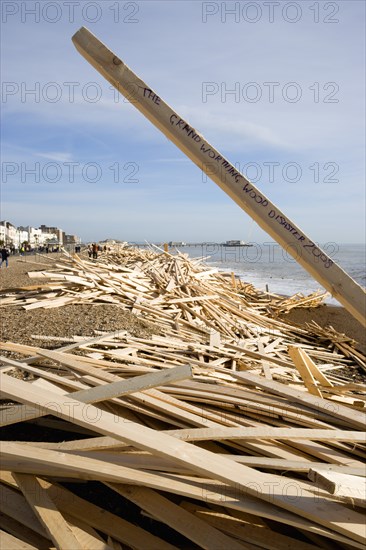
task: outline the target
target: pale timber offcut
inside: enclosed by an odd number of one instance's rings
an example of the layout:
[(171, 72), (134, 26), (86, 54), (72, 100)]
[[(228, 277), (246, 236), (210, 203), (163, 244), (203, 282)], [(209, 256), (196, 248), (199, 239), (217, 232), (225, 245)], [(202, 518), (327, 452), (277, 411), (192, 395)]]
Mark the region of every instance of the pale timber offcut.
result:
[(160, 130), (204, 172), (217, 184), (274, 239), (289, 253), (360, 322), (366, 326), (366, 294), (363, 288), (359, 285), (284, 214), (259, 190), (247, 179), (197, 131), (181, 117), (168, 105), (120, 59), (87, 29), (82, 27), (72, 38), (74, 44), (83, 57)]

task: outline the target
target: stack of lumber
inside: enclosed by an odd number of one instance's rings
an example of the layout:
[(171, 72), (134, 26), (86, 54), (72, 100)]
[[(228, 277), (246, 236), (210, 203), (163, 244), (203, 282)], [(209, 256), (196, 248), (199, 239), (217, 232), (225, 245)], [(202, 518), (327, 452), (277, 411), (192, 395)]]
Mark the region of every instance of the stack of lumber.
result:
[(206, 548), (214, 549), (340, 549), (363, 548), (366, 541), (365, 508), (366, 447), (365, 420), (366, 387), (362, 384), (344, 382), (339, 371), (364, 364), (364, 359), (346, 336), (318, 327), (297, 327), (273, 317), (277, 298), (250, 293), (203, 265), (180, 254), (174, 256), (151, 251), (126, 249), (94, 263), (74, 257), (43, 273), (46, 285), (2, 293), (7, 304), (48, 308), (69, 303), (115, 303), (152, 322), (160, 329), (148, 339), (133, 337), (127, 332), (101, 333), (90, 339), (76, 335), (51, 350), (35, 346), (1, 342), (1, 419), (3, 435), (1, 446), (1, 548), (124, 549)]

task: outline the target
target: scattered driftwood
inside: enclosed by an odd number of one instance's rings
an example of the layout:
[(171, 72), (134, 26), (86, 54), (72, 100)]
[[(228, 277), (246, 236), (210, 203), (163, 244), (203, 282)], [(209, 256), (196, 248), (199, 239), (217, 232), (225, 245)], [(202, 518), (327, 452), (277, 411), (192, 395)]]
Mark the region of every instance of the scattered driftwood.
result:
[[(239, 549), (278, 549), (363, 548), (366, 541), (363, 486), (366, 475), (365, 403), (366, 389), (363, 384), (345, 383), (335, 374), (340, 367), (356, 366), (364, 360), (347, 338), (316, 326), (304, 328), (276, 319), (272, 314), (281, 298), (253, 292), (184, 255), (126, 248), (107, 255), (98, 263), (71, 256), (44, 275), (46, 288), (4, 292), (6, 305), (17, 304), (25, 308), (60, 307), (67, 303), (101, 302), (116, 303), (158, 326), (158, 333), (147, 339), (133, 337), (125, 331), (96, 334), (94, 338), (49, 338), (59, 348), (52, 350), (37, 347), (37, 333), (34, 346), (7, 342), (0, 343), (3, 354), (0, 359), (2, 402), (0, 417), (5, 436), (1, 444), (2, 532), (3, 548), (168, 549), (176, 548)], [(40, 428), (44, 437), (24, 437), (30, 427)], [(9, 442), (9, 427), (23, 436)]]

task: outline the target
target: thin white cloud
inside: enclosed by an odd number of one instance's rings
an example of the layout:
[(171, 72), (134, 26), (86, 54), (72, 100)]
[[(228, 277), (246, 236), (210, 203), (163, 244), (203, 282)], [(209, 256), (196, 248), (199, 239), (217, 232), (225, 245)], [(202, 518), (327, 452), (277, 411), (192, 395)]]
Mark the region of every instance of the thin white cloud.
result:
[(67, 152), (34, 152), (35, 156), (51, 160), (58, 162), (71, 162), (73, 159), (72, 154)]

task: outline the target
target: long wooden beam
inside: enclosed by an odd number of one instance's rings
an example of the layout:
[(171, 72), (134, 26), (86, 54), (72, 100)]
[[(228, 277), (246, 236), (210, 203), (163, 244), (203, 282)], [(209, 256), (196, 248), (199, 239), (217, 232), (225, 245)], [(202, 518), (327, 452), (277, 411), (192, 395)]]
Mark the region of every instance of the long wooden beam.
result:
[(218, 185), (274, 239), (289, 253), (360, 322), (366, 326), (366, 292), (278, 208), (259, 190), (248, 180), (195, 129), (191, 126), (167, 104), (125, 64), (87, 29), (83, 27), (72, 38), (74, 45), (84, 58), (95, 68), (169, 139)]

